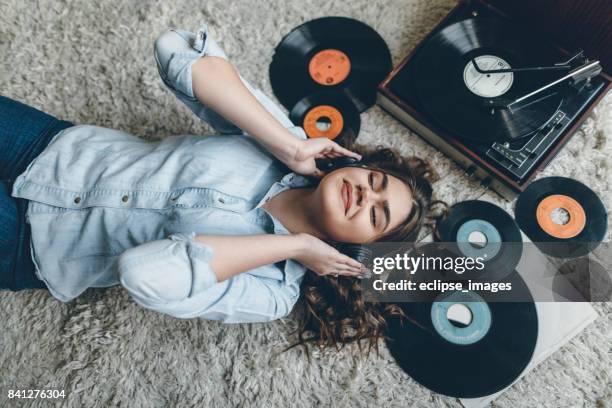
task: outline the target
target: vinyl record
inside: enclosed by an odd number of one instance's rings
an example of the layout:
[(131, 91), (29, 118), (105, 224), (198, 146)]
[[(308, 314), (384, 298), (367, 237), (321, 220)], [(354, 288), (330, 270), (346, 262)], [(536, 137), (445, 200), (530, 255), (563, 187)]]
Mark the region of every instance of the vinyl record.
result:
[(475, 258), (482, 257), (487, 268), (481, 272), (477, 271), (466, 273), (465, 279), (473, 279), (478, 278), (491, 281), (498, 281), (513, 271), (520, 261), (522, 254), (522, 242), (520, 230), (510, 215), (501, 208), (489, 202), (474, 200), (470, 200), (455, 204), (451, 208), (448, 215), (436, 225), (437, 239), (443, 242), (452, 242), (457, 244), (457, 253), (467, 257)]
[[(398, 317), (389, 318), (389, 337), (387, 344), (392, 355), (400, 367), (417, 382), (435, 392), (456, 398), (477, 398), (495, 393), (510, 385), (523, 371), (531, 360), (538, 336), (538, 320), (534, 302), (487, 302), (490, 292), (456, 291), (434, 294), (429, 302), (398, 304), (409, 318), (402, 320)], [(520, 296), (526, 299), (530, 298), (529, 290), (519, 275), (515, 271), (507, 277), (514, 290), (523, 292)]]
[(585, 255), (595, 249), (604, 238), (607, 228), (607, 215), (605, 207), (595, 192), (583, 184), (575, 180), (563, 177), (548, 177), (533, 182), (519, 195), (515, 208), (515, 215), (517, 223), (523, 231), (538, 247), (544, 253), (557, 258), (575, 258)]
[(486, 144), (515, 140), (529, 135), (543, 126), (552, 118), (562, 102), (562, 89), (555, 88), (529, 100), (520, 106), (515, 105), (513, 109), (490, 109), (491, 100), (512, 101), (533, 91), (563, 75), (564, 71), (531, 71), (485, 74), (478, 73), (471, 60), (475, 58), (477, 65), (484, 70), (549, 66), (557, 62), (558, 56), (552, 55), (550, 49), (522, 28), (509, 25), (494, 19), (477, 18), (460, 21), (447, 27), (435, 34), (425, 45), (417, 57), (417, 96), (427, 112), (443, 127), (460, 139)]
[(304, 128), (304, 130), (308, 137), (326, 137), (339, 143), (344, 146), (350, 146), (355, 140), (359, 132), (360, 126), (360, 118), (359, 113), (353, 103), (342, 93), (331, 91), (320, 91), (320, 92), (307, 96), (298, 101), (290, 113), (290, 118), (293, 123)]
[(392, 67), (390, 53), (386, 44), (380, 35), (373, 29), (360, 21), (343, 17), (323, 17), (302, 24), (285, 36), (276, 48), (270, 68), (270, 79), (274, 93), (280, 102), (290, 111), (302, 98), (322, 90), (336, 90), (345, 94), (355, 105), (358, 111), (362, 112), (374, 104), (378, 85), (390, 71)]

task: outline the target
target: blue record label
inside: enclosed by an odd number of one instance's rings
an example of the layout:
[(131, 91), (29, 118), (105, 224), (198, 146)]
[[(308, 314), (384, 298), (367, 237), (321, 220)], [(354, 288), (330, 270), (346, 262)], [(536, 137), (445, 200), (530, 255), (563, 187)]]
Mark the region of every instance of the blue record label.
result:
[[(500, 251), (502, 243), (502, 239), (501, 235), (495, 226), (489, 222), (479, 219), (472, 219), (462, 224), (457, 231), (456, 237), (457, 245), (462, 254), (467, 257), (476, 258), (480, 257), (487, 261), (493, 259)], [(481, 247), (472, 245), (470, 237), (475, 232), (481, 233), (485, 239)]]
[[(487, 303), (477, 294), (473, 292), (458, 292), (460, 291), (449, 294), (444, 294), (438, 297), (431, 306), (431, 317), (433, 326), (439, 335), (446, 340), (452, 343), (462, 345), (474, 344), (483, 338), (488, 332), (491, 326), (491, 311)], [(454, 323), (449, 318), (449, 311), (451, 311), (454, 305), (462, 305), (469, 310), (470, 315), (470, 320), (465, 327), (461, 327)]]

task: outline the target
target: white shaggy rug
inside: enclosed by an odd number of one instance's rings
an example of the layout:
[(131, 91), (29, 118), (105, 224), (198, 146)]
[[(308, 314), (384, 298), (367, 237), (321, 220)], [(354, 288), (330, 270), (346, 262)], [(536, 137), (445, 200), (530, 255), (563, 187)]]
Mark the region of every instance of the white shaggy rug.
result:
[[(62, 304), (43, 291), (0, 292), (0, 407), (21, 405), (6, 400), (8, 388), (64, 389), (67, 397), (53, 406), (80, 407), (200, 406), (309, 407), (317, 405), (341, 407), (400, 407), (459, 406), (456, 400), (436, 395), (412, 381), (393, 362), (383, 345), (380, 356), (360, 357), (354, 348), (316, 353), (309, 365), (300, 349), (282, 353), (296, 322), (290, 317), (274, 323), (226, 326), (211, 321), (174, 319), (138, 308), (120, 287), (91, 291), (72, 303)], [(47, 1), (0, 0), (0, 93), (68, 120), (116, 128), (149, 138), (188, 133), (203, 134), (210, 131), (167, 91), (158, 77), (152, 54), (153, 39), (169, 26), (194, 30), (204, 21), (246, 78), (270, 93), (267, 71), (276, 43), (295, 26), (317, 16), (342, 15), (360, 19), (375, 28), (388, 43), (396, 64), (455, 3), (450, 0), (355, 0), (342, 2), (322, 0), (272, 1), (140, 0), (102, 1), (80, 0)], [(597, 321), (493, 403), (498, 407), (553, 407), (612, 406), (611, 363), (610, 347), (612, 319), (610, 304), (594, 305), (600, 315)], [(607, 208), (612, 208), (612, 97), (608, 96), (544, 173), (573, 177), (587, 183), (604, 198)], [(435, 185), (438, 198), (453, 202), (481, 196), (483, 192), (458, 167), (376, 106), (362, 115), (361, 142), (388, 145), (429, 158), (444, 178)], [(49, 400), (28, 400), (28, 406), (49, 406)]]

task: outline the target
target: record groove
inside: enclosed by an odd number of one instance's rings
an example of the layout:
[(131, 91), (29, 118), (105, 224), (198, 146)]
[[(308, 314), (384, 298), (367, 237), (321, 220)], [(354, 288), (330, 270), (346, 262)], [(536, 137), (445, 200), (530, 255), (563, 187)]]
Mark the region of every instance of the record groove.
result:
[(334, 90), (342, 93), (354, 103), (360, 113), (373, 105), (376, 99), (377, 86), (391, 70), (391, 58), (389, 50), (381, 36), (374, 29), (359, 21), (344, 17), (323, 17), (305, 23), (297, 27), (284, 37), (276, 48), (269, 71), (272, 88), (277, 98), (288, 110), (292, 110), (295, 104), (303, 98), (322, 90)]
[[(465, 273), (462, 279), (477, 279), (496, 281), (501, 279), (513, 271), (520, 261), (522, 254), (522, 240), (520, 231), (517, 225), (510, 215), (500, 207), (488, 202), (476, 200), (468, 200), (453, 205), (446, 217), (439, 221), (436, 227), (437, 239), (442, 242), (457, 243), (456, 253), (475, 258), (479, 256), (484, 258), (485, 267), (484, 271), (474, 271)], [(481, 250), (473, 249), (468, 239), (471, 232), (478, 232), (485, 236), (486, 243)]]
[[(559, 258), (576, 258), (587, 254), (596, 248), (603, 239), (607, 229), (607, 212), (598, 195), (585, 185), (575, 180), (563, 177), (546, 177), (538, 180), (530, 184), (518, 197), (515, 208), (515, 215), (518, 225), (529, 238), (544, 253)], [(565, 210), (569, 215), (569, 223), (555, 225), (551, 219), (556, 206)]]
[(296, 103), (289, 116), (290, 119), (295, 125), (303, 127), (308, 137), (326, 137), (344, 146), (351, 146), (357, 137), (360, 129), (360, 118), (359, 113), (353, 103), (342, 93), (331, 91), (321, 91), (305, 97)]
[[(510, 385), (524, 370), (531, 360), (538, 337), (538, 320), (534, 302), (521, 302), (487, 301), (491, 293), (458, 291), (444, 294), (434, 293), (427, 302), (398, 304), (410, 320), (402, 320), (395, 316), (388, 319), (389, 329), (387, 344), (392, 355), (400, 367), (417, 382), (435, 392), (456, 398), (475, 398), (493, 394)], [(472, 315), (472, 322), (465, 324), (450, 321), (443, 313), (456, 303), (467, 307)], [(518, 273), (514, 272), (507, 276), (506, 281), (512, 283), (513, 291), (520, 291), (523, 298), (532, 298), (526, 285)]]
[(533, 91), (557, 78), (561, 75), (547, 71), (535, 71), (489, 74), (478, 74), (470, 59), (475, 58), (480, 69), (517, 68), (531, 66), (551, 65), (556, 62), (549, 49), (520, 29), (493, 19), (477, 18), (464, 20), (451, 25), (436, 33), (425, 45), (417, 58), (417, 74), (420, 80), (416, 82), (417, 96), (424, 107), (441, 126), (452, 132), (458, 138), (484, 144), (516, 140), (527, 136), (544, 126), (558, 109), (563, 98), (561, 90), (557, 89), (543, 94), (526, 103), (517, 110), (501, 109), (490, 109), (487, 104), (491, 100), (501, 99), (511, 101)]

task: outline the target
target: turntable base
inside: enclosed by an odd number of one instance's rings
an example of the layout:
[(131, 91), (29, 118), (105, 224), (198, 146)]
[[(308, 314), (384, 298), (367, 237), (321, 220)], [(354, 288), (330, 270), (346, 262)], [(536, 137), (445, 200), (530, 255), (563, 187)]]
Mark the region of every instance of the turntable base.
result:
[[(530, 99), (521, 109), (507, 109), (533, 89), (540, 89), (551, 82), (542, 79), (537, 67), (549, 68), (572, 57), (551, 41), (545, 40), (526, 46), (527, 39), (546, 38), (522, 26), (484, 1), (461, 2), (379, 85), (378, 104), (464, 168), (466, 173), (508, 200), (514, 199), (552, 159), (568, 141), (582, 122), (611, 87), (611, 78), (604, 72), (597, 71), (581, 82), (564, 81)], [(473, 60), (480, 69), (499, 69), (513, 72), (494, 73), (485, 75), (476, 73)], [(564, 73), (555, 74), (551, 69), (547, 75), (550, 79), (563, 77)], [(490, 102), (495, 108), (487, 109), (486, 102)], [(500, 31), (494, 27), (507, 27)], [(585, 58), (585, 65), (592, 61)]]

